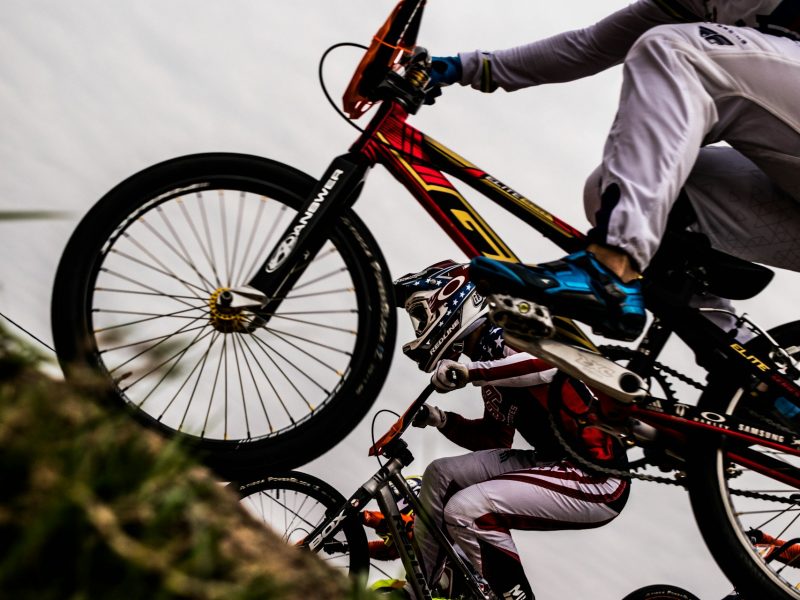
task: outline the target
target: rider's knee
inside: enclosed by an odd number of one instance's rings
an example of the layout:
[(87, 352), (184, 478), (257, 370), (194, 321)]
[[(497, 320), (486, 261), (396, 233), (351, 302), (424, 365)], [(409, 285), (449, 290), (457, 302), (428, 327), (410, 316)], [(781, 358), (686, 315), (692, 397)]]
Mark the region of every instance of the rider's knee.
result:
[(478, 491), (470, 487), (455, 493), (449, 500), (444, 508), (444, 520), (448, 527), (453, 527), (462, 529), (471, 528), (476, 519), (481, 516), (491, 512), (491, 507), (487, 504), (486, 497)]
[(429, 498), (431, 494), (441, 495), (441, 491), (448, 486), (453, 477), (452, 472), (451, 462), (448, 457), (433, 460), (425, 469), (422, 476), (422, 495)]

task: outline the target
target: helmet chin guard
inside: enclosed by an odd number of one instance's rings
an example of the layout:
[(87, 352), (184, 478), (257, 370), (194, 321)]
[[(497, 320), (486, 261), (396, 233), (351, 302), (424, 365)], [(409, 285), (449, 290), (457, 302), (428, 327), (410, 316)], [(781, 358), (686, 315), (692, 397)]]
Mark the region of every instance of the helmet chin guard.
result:
[(486, 299), (475, 291), (475, 285), (468, 279), (468, 264), (459, 264), (449, 259), (435, 264), (417, 273), (409, 274), (397, 280), (394, 285), (397, 305), (403, 307), (410, 317), (416, 338), (403, 346), (403, 352), (425, 372), (431, 372), (440, 359), (459, 353), (461, 349), (455, 345), (482, 323), (488, 310)]

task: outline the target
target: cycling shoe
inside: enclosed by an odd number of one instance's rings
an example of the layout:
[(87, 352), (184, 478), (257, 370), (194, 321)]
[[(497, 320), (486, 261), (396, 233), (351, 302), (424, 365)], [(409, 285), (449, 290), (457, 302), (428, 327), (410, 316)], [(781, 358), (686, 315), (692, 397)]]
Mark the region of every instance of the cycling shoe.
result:
[(521, 324), (529, 314), (535, 316), (539, 313), (515, 299), (519, 298), (548, 307), (554, 314), (584, 322), (593, 328), (594, 332), (605, 337), (627, 341), (635, 340), (642, 333), (646, 320), (640, 280), (625, 283), (598, 261), (591, 252), (581, 251), (552, 262), (531, 266), (479, 257), (470, 262), (470, 278), (484, 294), (493, 293), (515, 297), (510, 303), (512, 307), (510, 311), (495, 310), (496, 315), (506, 316), (506, 326), (513, 327), (515, 334), (523, 338), (533, 336), (537, 326), (525, 327)]

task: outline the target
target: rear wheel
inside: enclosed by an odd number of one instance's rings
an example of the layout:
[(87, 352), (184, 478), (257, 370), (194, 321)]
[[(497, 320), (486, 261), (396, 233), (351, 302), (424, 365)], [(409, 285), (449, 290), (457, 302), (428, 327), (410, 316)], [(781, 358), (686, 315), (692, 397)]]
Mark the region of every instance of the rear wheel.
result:
[[(800, 457), (765, 445), (746, 445), (707, 434), (695, 441), (688, 467), (690, 497), (698, 525), (711, 552), (724, 572), (744, 598), (779, 600), (800, 599)], [(797, 422), (783, 417), (774, 408), (777, 397), (755, 385), (738, 387), (718, 382), (711, 385), (698, 407), (714, 416), (739, 415), (756, 426), (760, 423), (787, 436), (798, 435)], [(800, 358), (800, 322), (793, 322), (770, 331), (771, 335), (796, 358)], [(758, 356), (767, 357), (767, 342), (761, 337), (748, 344), (748, 351)]]
[(699, 600), (699, 598), (690, 592), (679, 587), (667, 584), (655, 584), (640, 588), (632, 592), (623, 598), (623, 600)]
[[(241, 499), (241, 503), (254, 517), (274, 530), (287, 544), (296, 545), (301, 542), (327, 517), (326, 513), (342, 508), (346, 499), (325, 482), (307, 474), (296, 472), (289, 472), (284, 474), (277, 474), (237, 486)], [(366, 535), (363, 527), (356, 519), (346, 519), (339, 533), (319, 546), (318, 555), (332, 567), (339, 569), (352, 576), (367, 578), (370, 565)]]
[(246, 284), (260, 266), (316, 182), (310, 177), (286, 165), (249, 155), (205, 154), (178, 158), (150, 167), (118, 185), (90, 210), (71, 237), (57, 270), (52, 302), (53, 335), (59, 360), (68, 378), (80, 380), (88, 375), (116, 407), (127, 408), (143, 424), (165, 435), (193, 442), (211, 466), (225, 479), (245, 480), (267, 468), (294, 468), (320, 455), (351, 431), (373, 403), (385, 378), (393, 354), (396, 318), (391, 302), (391, 278), (380, 250), (364, 224), (348, 209), (338, 218), (327, 241), (265, 324), (249, 311), (224, 307), (225, 290)]

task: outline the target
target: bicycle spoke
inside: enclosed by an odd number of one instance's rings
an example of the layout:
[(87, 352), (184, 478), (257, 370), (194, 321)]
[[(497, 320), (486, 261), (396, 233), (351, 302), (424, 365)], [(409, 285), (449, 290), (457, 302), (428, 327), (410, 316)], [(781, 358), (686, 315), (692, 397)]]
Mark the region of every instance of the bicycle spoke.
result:
[[(208, 249), (188, 211), (185, 202), (179, 202), (178, 204), (186, 222), (192, 232), (194, 237), (211, 269), (215, 278), (215, 282), (209, 286), (214, 288), (219, 287), (219, 277), (217, 273), (215, 262), (210, 254)], [(202, 219), (206, 223), (203, 205), (203, 197), (199, 192), (196, 196), (198, 201)], [(210, 246), (211, 242), (209, 235), (208, 243)], [(206, 231), (208, 230), (207, 226)]]
[[(180, 422), (177, 430), (182, 431), (190, 408), (192, 404), (203, 374), (209, 356), (214, 345), (219, 338), (221, 334), (215, 331), (212, 336), (207, 349), (203, 354), (201, 358), (201, 365), (194, 386), (186, 404), (186, 406)], [(210, 401), (213, 397), (213, 393), (210, 398)], [(206, 416), (206, 421), (208, 418), (208, 413)]]
[[(266, 372), (247, 341), (243, 339), (243, 343), (250, 353), (254, 360), (256, 365), (260, 370), (281, 406), (292, 424), (296, 423), (285, 404), (280, 393), (273, 383), (271, 378)], [(261, 406), (265, 416), (269, 424), (271, 433), (274, 430), (265, 404), (262, 402)]]
[(194, 295), (190, 296), (182, 296), (173, 294), (167, 295), (157, 292), (148, 292), (116, 288), (96, 287), (94, 292), (115, 293), (150, 296), (173, 299), (197, 300), (197, 296)]
[[(181, 238), (175, 230), (171, 222), (166, 217), (163, 210), (157, 210), (160, 216), (165, 225), (172, 234), (176, 242), (182, 253), (177, 252), (174, 248), (170, 247), (173, 251), (198, 277), (203, 284), (208, 287), (214, 289), (213, 284), (201, 272), (191, 257), (191, 253), (186, 248)], [(184, 202), (179, 199), (176, 203), (183, 208)]]
[[(183, 245), (180, 237), (166, 218), (163, 210), (159, 210), (158, 213), (180, 248), (181, 253), (175, 248), (162, 236), (152, 229), (151, 230), (173, 253), (197, 275), (201, 283), (206, 288), (200, 287), (203, 289), (211, 287), (210, 283), (199, 271)], [(126, 234), (125, 239), (136, 246), (139, 250), (155, 263), (159, 265), (165, 271), (172, 272), (157, 256), (131, 235)]]
[[(116, 310), (101, 308), (94, 308), (93, 311), (95, 313), (121, 315), (130, 315), (152, 317), (195, 319), (200, 317), (192, 317), (185, 314), (191, 312), (205, 309), (206, 305), (199, 306), (169, 313), (161, 313), (147, 312), (128, 310)], [(206, 314), (209, 311), (205, 310)]]
[(295, 364), (289, 360), (280, 352), (266, 342), (255, 336), (254, 338), (258, 344), (263, 346), (265, 354), (269, 357), (271, 361), (284, 376), (290, 384), (303, 398), (307, 405), (311, 410), (315, 410), (312, 406), (305, 398), (297, 388), (292, 379), (287, 376), (283, 370), (266, 350), (270, 350), (290, 366), (294, 368), (299, 374), (303, 376), (311, 383), (327, 394), (329, 394), (329, 390), (327, 390), (307, 374), (305, 370), (300, 368)]
[(256, 234), (256, 232), (260, 230), (261, 223), (266, 205), (268, 200), (265, 196), (260, 196), (256, 217), (252, 221), (252, 226), (250, 230), (250, 234), (246, 246), (240, 265), (238, 276), (234, 276), (234, 281), (243, 283), (247, 281), (243, 279), (244, 274), (246, 273), (245, 266), (250, 260), (250, 253), (252, 249)]
[[(294, 527), (294, 523), (299, 521), (308, 527), (309, 532), (314, 530), (314, 529), (319, 523), (319, 521), (315, 522), (309, 520), (307, 516), (301, 514), (303, 508), (309, 500), (309, 496), (304, 495), (303, 500), (298, 509), (291, 508), (287, 503), (283, 502), (276, 496), (270, 495), (268, 494), (269, 499), (275, 504), (284, 509), (284, 533), (288, 532)], [(288, 513), (292, 515), (292, 521), (285, 521), (285, 514)], [(288, 537), (284, 539), (288, 540)]]
[(115, 271), (113, 271), (107, 268), (102, 268), (100, 271), (110, 276), (117, 277), (135, 285), (137, 285), (158, 295), (168, 298), (174, 299), (188, 306), (192, 306), (188, 301), (181, 300), (181, 296), (178, 296), (164, 292), (153, 287), (133, 279)]
[[(271, 421), (268, 415), (260, 387), (257, 382), (250, 361), (245, 352), (245, 343), (242, 338), (237, 336), (236, 340), (238, 341), (241, 353), (253, 384), (253, 388), (258, 396), (259, 402), (264, 412), (265, 417), (267, 421), (270, 432), (274, 431)], [(242, 393), (243, 403), (245, 397), (244, 392)]]
[(213, 271), (216, 283), (216, 287), (221, 287), (221, 279), (216, 267), (217, 262), (215, 257), (213, 244), (207, 215), (204, 206), (204, 199), (202, 193), (198, 192), (196, 196), (198, 201), (198, 206), (200, 210), (202, 221), (208, 245), (208, 253), (206, 254)]
[[(201, 330), (190, 344), (183, 349), (177, 352), (149, 371), (130, 384), (128, 387), (123, 389), (125, 393), (138, 383), (142, 381), (151, 374), (156, 372), (166, 365), (175, 360), (173, 364), (149, 392), (144, 397), (137, 405), (138, 408), (141, 408), (145, 402), (149, 399), (153, 392), (165, 381), (178, 365), (189, 349), (205, 337), (200, 337)], [(210, 331), (205, 335), (210, 335)]]
[(223, 266), (224, 266), (226, 270), (224, 282), (227, 287), (230, 287), (231, 272), (230, 267), (230, 258), (228, 238), (227, 218), (225, 208), (225, 196), (223, 190), (218, 190), (217, 194), (220, 213), (220, 220), (219, 222), (222, 235), (222, 242), (224, 262)]
[(278, 335), (273, 331), (270, 332), (276, 337), (297, 350), (306, 356), (330, 371), (341, 377), (342, 375), (340, 370), (328, 364), (323, 361), (318, 357), (305, 350), (296, 344), (293, 343), (289, 340), (282, 336)]
[(267, 233), (263, 242), (259, 250), (255, 255), (255, 259), (250, 268), (246, 271), (248, 274), (247, 281), (251, 280), (259, 270), (266, 256), (267, 250), (273, 244), (274, 246), (273, 237), (278, 229), (279, 224), (291, 218), (289, 211), (286, 206), (281, 206), (278, 217), (274, 221), (271, 228)]
[(229, 286), (233, 286), (235, 266), (237, 263), (239, 245), (239, 241), (241, 236), (245, 197), (244, 193), (240, 191), (239, 198), (239, 208), (237, 216), (237, 221), (235, 231), (234, 244), (229, 273)]
[(136, 359), (153, 350), (162, 344), (180, 334), (185, 333), (192, 332), (196, 330), (201, 331), (207, 327), (207, 325), (203, 325), (199, 327), (188, 329), (193, 323), (188, 323), (178, 330), (164, 337), (158, 342), (148, 347), (129, 358), (127, 360), (111, 369), (109, 369), (109, 373), (112, 374)]
[(355, 290), (351, 287), (346, 288), (341, 288), (328, 290), (324, 291), (301, 294), (293, 294), (294, 290), (282, 298), (283, 299), (297, 300), (328, 295), (334, 295), (347, 293), (352, 294)]
[[(188, 316), (170, 315), (160, 315), (156, 314), (156, 315), (141, 319), (120, 324), (112, 325), (94, 330), (95, 334), (106, 332), (117, 329), (128, 327), (132, 325), (138, 325), (143, 323), (155, 321), (155, 320), (167, 317), (172, 318), (189, 319), (196, 320), (201, 317), (196, 318)], [(100, 309), (95, 309), (95, 312), (104, 312)], [(198, 307), (191, 310), (203, 310)], [(206, 310), (204, 314), (209, 314)]]
[(264, 331), (271, 333), (282, 340), (282, 336), (292, 337), (292, 338), (307, 342), (319, 348), (323, 348), (347, 356), (352, 356), (352, 353), (314, 340), (282, 330), (271, 328), (265, 328)]
[(292, 519), (288, 524), (286, 531), (293, 530), (295, 523), (298, 519), (305, 524), (312, 530), (316, 525), (311, 522), (307, 517), (307, 515), (301, 515), (302, 511), (309, 499), (309, 496), (305, 495), (300, 505), (297, 509), (291, 510), (292, 515), (293, 515)]
[(318, 310), (296, 311), (285, 311), (280, 313), (276, 313), (275, 316), (279, 318), (287, 318), (287, 315), (297, 316), (300, 315), (329, 315), (352, 314), (357, 314), (357, 310), (353, 309), (343, 309), (341, 310)]
[[(129, 385), (121, 390), (124, 393), (130, 390), (133, 386), (147, 378), (151, 374), (156, 372), (175, 358), (175, 357), (184, 352), (194, 343), (194, 341), (187, 346), (187, 347), (177, 351), (166, 359), (152, 367)], [(121, 379), (117, 380), (121, 382)], [(197, 339), (196, 335), (195, 339)]]
[[(210, 416), (212, 403), (216, 395), (216, 390), (220, 372), (222, 365), (222, 361), (220, 361), (217, 367), (211, 392), (204, 422), (200, 437), (204, 437), (208, 426), (208, 421)], [(223, 354), (226, 343), (226, 337), (223, 336)]]
[(196, 299), (203, 299), (203, 298), (207, 292), (207, 290), (185, 280), (172, 271), (167, 271), (159, 269), (145, 261), (139, 259), (117, 249), (113, 249), (109, 252), (127, 259), (147, 269), (149, 269), (157, 273), (168, 277), (186, 287), (189, 292), (193, 292), (192, 288), (196, 288), (200, 293), (196, 295)]
[(235, 336), (232, 343), (239, 384), (243, 411), (245, 422), (246, 432), (248, 440), (252, 438), (251, 430), (248, 415), (246, 399), (247, 397), (245, 392), (239, 357), (239, 353), (237, 347), (237, 336)]
[(223, 348), (222, 357), (224, 380), (224, 409), (223, 413), (224, 423), (224, 439), (228, 439), (229, 393), (228, 370), (228, 337), (226, 336), (223, 341)]
[[(267, 344), (255, 336), (254, 339), (264, 354), (283, 377), (284, 379), (302, 400), (310, 411), (315, 410), (314, 406), (310, 403), (303, 393), (299, 390), (294, 382), (277, 363), (269, 353), (267, 350), (272, 348)], [(293, 423), (295, 422), (287, 410), (287, 415)], [(283, 405), (282, 400), (281, 403)]]
[[(308, 280), (302, 283), (294, 286), (293, 291), (301, 290), (317, 283), (324, 281), (342, 273), (347, 271), (346, 265), (342, 267), (337, 269)], [(291, 296), (287, 296), (287, 297), (291, 298)]]
[(239, 245), (239, 241), (241, 236), (243, 219), (245, 196), (244, 192), (239, 192), (239, 203), (236, 222), (235, 231), (234, 242), (230, 259), (228, 273), (228, 286), (233, 286), (235, 265), (237, 264), (237, 260)]
[[(117, 351), (134, 347), (153, 342), (157, 340), (167, 340), (178, 333), (186, 333), (208, 326), (205, 324), (197, 327), (198, 328), (184, 329), (183, 327), (175, 332), (146, 339), (128, 343), (118, 346), (100, 349), (99, 350), (99, 354), (107, 354), (111, 352)], [(189, 327), (191, 323), (184, 325), (184, 327)]]
[(355, 335), (357, 332), (351, 329), (347, 329), (330, 325), (325, 324), (286, 317), (279, 313), (275, 313), (272, 318), (277, 318), (286, 320), (305, 325), (309, 325), (320, 328), (335, 331), (351, 334)]
[[(204, 363), (208, 355), (208, 350), (196, 362), (182, 384), (175, 393), (162, 410), (157, 419), (159, 421), (161, 421), (185, 387), (191, 380), (195, 372), (200, 368), (198, 375), (198, 379), (195, 383), (195, 391), (199, 381), (199, 379), (202, 374), (202, 370), (201, 363)], [(178, 431), (181, 431), (189, 408), (191, 404), (192, 396), (190, 398), (186, 408), (184, 411)], [(213, 345), (214, 336), (212, 337), (211, 345)], [(213, 336), (217, 332), (213, 332)]]

